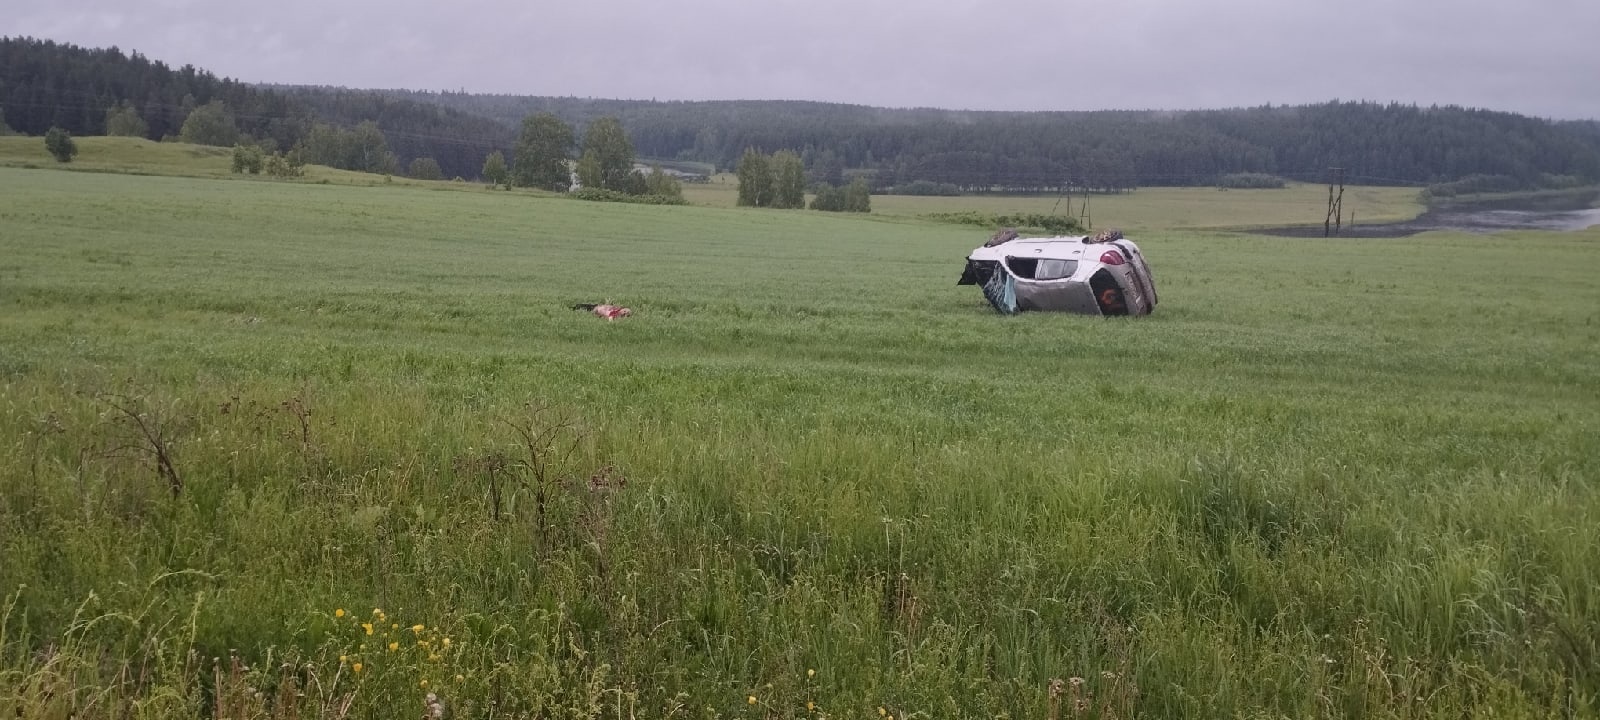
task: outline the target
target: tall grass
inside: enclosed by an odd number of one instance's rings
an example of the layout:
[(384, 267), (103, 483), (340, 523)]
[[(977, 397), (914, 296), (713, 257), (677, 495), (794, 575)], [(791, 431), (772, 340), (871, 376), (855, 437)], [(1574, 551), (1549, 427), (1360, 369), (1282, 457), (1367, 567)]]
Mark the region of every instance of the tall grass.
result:
[[(1600, 538), (1594, 349), (1600, 341), (1597, 234), (1313, 241), (1154, 231), (1136, 237), (1154, 265), (1163, 299), (1155, 315), (1130, 322), (1056, 315), (994, 316), (975, 290), (954, 286), (963, 255), (987, 234), (911, 221), (707, 208), (586, 204), (508, 194), (209, 181), (0, 168), (0, 705), (30, 717), (547, 717), (1285, 717), (1588, 716), (1597, 712)], [(636, 315), (610, 324), (566, 307), (600, 299), (629, 303)]]

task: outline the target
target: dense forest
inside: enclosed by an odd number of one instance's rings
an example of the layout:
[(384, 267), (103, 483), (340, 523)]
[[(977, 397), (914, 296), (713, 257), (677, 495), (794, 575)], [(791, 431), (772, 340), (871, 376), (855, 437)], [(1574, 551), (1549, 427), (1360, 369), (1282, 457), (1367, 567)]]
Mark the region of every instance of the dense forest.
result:
[(435, 103), (509, 123), (530, 112), (546, 111), (577, 125), (599, 116), (619, 117), (642, 155), (700, 161), (731, 169), (746, 148), (810, 150), (808, 157), (835, 155), (848, 167), (873, 169), (879, 187), (919, 180), (954, 184), (965, 190), (1049, 191), (1062, 183), (1106, 189), (1140, 186), (1210, 184), (1224, 174), (1261, 173), (1308, 181), (1325, 181), (1330, 167), (1344, 167), (1353, 183), (1420, 185), (1480, 174), (1509, 176), (1534, 187), (1547, 176), (1571, 176), (1600, 181), (1600, 122), (1549, 122), (1511, 113), (1459, 108), (1349, 102), (1223, 110), (1173, 111), (993, 112), (882, 108), (794, 101), (652, 102), (389, 90), (390, 96)]
[[(970, 192), (1048, 192), (1067, 187), (1114, 191), (1142, 186), (1215, 184), (1224, 176), (1256, 174), (1323, 182), (1332, 166), (1345, 168), (1347, 180), (1359, 184), (1426, 185), (1482, 176), (1495, 178), (1495, 187), (1548, 187), (1600, 181), (1600, 122), (1556, 122), (1488, 110), (1358, 102), (1195, 111), (1002, 112), (894, 109), (800, 101), (659, 102), (246, 84), (188, 66), (176, 68), (113, 48), (93, 50), (41, 40), (0, 38), (0, 111), (12, 129), (37, 136), (56, 125), (78, 135), (104, 134), (111, 110), (126, 102), (148, 123), (141, 134), (153, 139), (175, 137), (194, 108), (223, 101), (244, 142), (260, 142), (270, 149), (336, 144), (312, 140), (341, 137), (338, 129), (376, 128), (386, 141), (390, 159), (352, 169), (398, 168), (421, 157), (436, 159), (444, 176), (478, 177), (489, 152), (509, 153), (524, 117), (547, 111), (580, 130), (601, 117), (618, 118), (641, 157), (700, 162), (731, 171), (747, 149), (796, 151), (812, 177), (862, 176), (877, 189), (918, 187)], [(328, 157), (359, 156), (347, 149)]]
[(311, 160), (363, 170), (404, 166), (419, 156), (436, 160), (444, 176), (478, 177), (487, 153), (511, 148), (516, 134), (510, 126), (433, 103), (424, 103), (371, 92), (335, 90), (302, 91), (270, 89), (226, 79), (188, 65), (176, 69), (135, 52), (127, 55), (117, 48), (93, 49), (29, 38), (0, 38), (0, 112), (13, 131), (42, 136), (50, 127), (60, 127), (75, 135), (107, 135), (107, 117), (123, 103), (130, 104), (144, 124), (140, 135), (155, 140), (178, 137), (186, 119), (195, 109), (220, 100), (243, 142), (264, 144), (269, 150), (287, 150), (299, 144), (313, 145), (332, 128), (355, 129), (366, 121), (375, 123), (393, 156), (391, 162), (360, 165), (329, 161), (336, 151)]

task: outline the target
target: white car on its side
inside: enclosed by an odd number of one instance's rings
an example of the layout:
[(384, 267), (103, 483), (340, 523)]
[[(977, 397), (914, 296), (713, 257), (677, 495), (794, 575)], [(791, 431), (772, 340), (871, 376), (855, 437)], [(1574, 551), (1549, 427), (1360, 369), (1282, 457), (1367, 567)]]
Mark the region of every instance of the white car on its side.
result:
[(1152, 312), (1158, 300), (1151, 271), (1137, 245), (1117, 231), (1103, 231), (1095, 235), (1036, 238), (1020, 238), (1012, 231), (1003, 231), (970, 254), (959, 285), (980, 285), (987, 300), (1003, 315), (1026, 311), (1063, 311), (1095, 315), (1146, 315)]

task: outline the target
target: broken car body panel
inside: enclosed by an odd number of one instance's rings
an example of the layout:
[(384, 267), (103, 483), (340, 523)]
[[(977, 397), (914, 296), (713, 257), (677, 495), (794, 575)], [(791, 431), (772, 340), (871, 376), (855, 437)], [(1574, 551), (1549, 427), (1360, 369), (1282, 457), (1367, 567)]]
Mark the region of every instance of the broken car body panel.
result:
[(1006, 238), (1002, 233), (991, 243), (975, 249), (967, 258), (967, 265), (958, 285), (979, 285), (992, 306), (1003, 314), (1027, 311), (1061, 311), (1095, 315), (1146, 315), (1153, 311), (1158, 299), (1149, 266), (1135, 243), (1123, 237), (1120, 232), (1110, 231), (1091, 236), (1069, 236), (1042, 238)]

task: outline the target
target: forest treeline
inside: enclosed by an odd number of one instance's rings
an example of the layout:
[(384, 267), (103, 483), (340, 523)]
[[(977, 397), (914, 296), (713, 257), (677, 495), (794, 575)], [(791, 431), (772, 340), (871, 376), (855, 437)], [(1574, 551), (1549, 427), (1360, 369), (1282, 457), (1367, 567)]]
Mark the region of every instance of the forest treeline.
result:
[[(207, 132), (205, 144), (259, 143), (268, 151), (288, 151), (302, 145), (310, 162), (366, 171), (395, 172), (422, 157), (436, 161), (443, 176), (477, 177), (489, 152), (511, 149), (517, 133), (512, 126), (442, 106), (366, 91), (277, 89), (262, 87), (220, 77), (189, 65), (175, 68), (137, 53), (124, 53), (119, 48), (91, 49), (46, 40), (0, 37), (0, 128), (40, 136), (55, 126), (77, 136), (104, 135), (130, 125), (138, 131), (109, 134), (135, 134), (154, 140), (182, 138), (184, 125), (197, 108), (220, 116), (234, 132)], [(137, 122), (115, 122), (130, 107)]]
[(435, 160), (444, 176), (478, 177), (490, 153), (510, 155), (523, 120), (545, 111), (579, 130), (606, 116), (620, 120), (639, 157), (699, 162), (731, 172), (748, 150), (797, 152), (811, 178), (864, 178), (876, 192), (897, 188), (926, 192), (1051, 192), (1067, 187), (1113, 192), (1143, 186), (1209, 185), (1246, 174), (1323, 182), (1337, 166), (1353, 184), (1438, 185), (1476, 176), (1493, 177), (1498, 186), (1545, 187), (1600, 182), (1600, 122), (1554, 121), (1480, 109), (1357, 102), (1191, 111), (1008, 112), (884, 108), (802, 101), (663, 102), (246, 84), (188, 66), (173, 68), (140, 55), (25, 38), (0, 38), (0, 109), (4, 123), (18, 131), (41, 136), (53, 125), (77, 135), (103, 135), (114, 109), (131, 107), (145, 123), (142, 134), (153, 139), (178, 137), (189, 112), (220, 99), (244, 140), (283, 150), (318, 139), (353, 137), (379, 130), (392, 157), (377, 159), (353, 146), (333, 153), (340, 158), (365, 158), (368, 170), (394, 170), (423, 157)]

